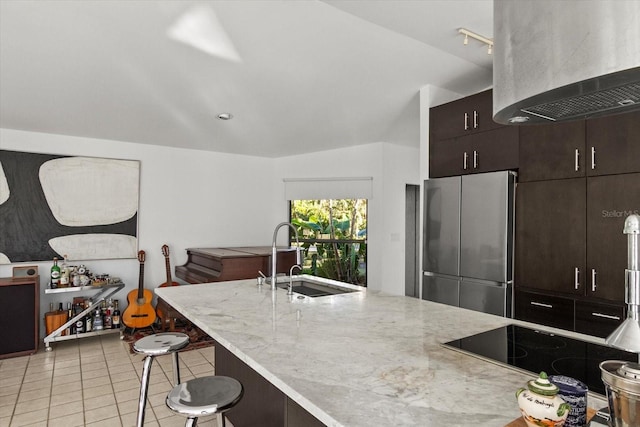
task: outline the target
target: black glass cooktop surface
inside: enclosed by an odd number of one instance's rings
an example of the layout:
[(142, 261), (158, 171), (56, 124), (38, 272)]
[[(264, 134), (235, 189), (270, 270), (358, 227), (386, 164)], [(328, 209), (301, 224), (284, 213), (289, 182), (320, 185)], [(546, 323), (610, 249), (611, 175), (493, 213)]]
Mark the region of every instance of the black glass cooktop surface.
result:
[(588, 386), (589, 390), (604, 395), (604, 385), (601, 380), (599, 365), (603, 360), (625, 360), (635, 362), (639, 361), (637, 354), (616, 349), (603, 345), (595, 344), (559, 335), (515, 325), (508, 325), (503, 327), (445, 343), (444, 346), (488, 359), (536, 374), (543, 370), (549, 375), (564, 375), (580, 380)]

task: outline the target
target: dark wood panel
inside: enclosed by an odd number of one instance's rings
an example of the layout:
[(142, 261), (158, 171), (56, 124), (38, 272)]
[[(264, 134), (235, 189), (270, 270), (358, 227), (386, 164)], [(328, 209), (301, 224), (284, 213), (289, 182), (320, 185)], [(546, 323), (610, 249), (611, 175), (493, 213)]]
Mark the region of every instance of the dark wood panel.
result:
[(588, 167), (587, 175), (601, 175), (625, 173), (640, 172), (640, 125), (640, 111), (587, 120), (586, 128), (587, 150), (595, 149), (595, 168)]
[[(586, 178), (519, 183), (516, 192), (515, 286), (554, 291), (572, 295), (583, 295), (585, 286), (586, 240)], [(579, 269), (579, 285), (577, 290), (574, 285), (575, 268)]]
[(22, 278), (0, 278), (0, 299), (3, 303), (0, 312), (0, 346), (0, 359), (37, 353), (39, 343), (39, 326), (40, 322), (39, 303), (39, 276)]
[(623, 305), (605, 304), (589, 301), (575, 301), (575, 331), (604, 338), (614, 331), (622, 322), (625, 318), (625, 309)]
[(482, 132), (498, 128), (503, 126), (493, 121), (492, 112), (492, 90), (488, 90), (464, 98), (434, 107), (430, 109), (430, 139), (447, 139), (477, 132)]
[[(640, 213), (640, 173), (593, 177), (587, 178), (587, 264), (589, 281), (588, 295), (602, 299), (620, 302), (624, 302), (625, 292), (625, 268), (627, 268), (627, 236), (622, 233), (625, 218), (632, 213)], [(595, 287), (592, 281), (592, 270), (595, 270)]]
[(517, 319), (569, 330), (574, 330), (574, 302), (572, 299), (524, 291), (517, 289), (515, 293), (515, 318)]
[(454, 139), (447, 139), (445, 140), (430, 140), (429, 157), (429, 177), (433, 178), (460, 175), (466, 172), (463, 167), (463, 151), (459, 143)]
[[(520, 126), (519, 182), (584, 177), (588, 159), (585, 150), (585, 120), (545, 125)], [(576, 150), (578, 150), (578, 167), (576, 171)]]
[(325, 425), (299, 405), (291, 399), (287, 398), (287, 413), (286, 417), (287, 421), (286, 427), (324, 427)]
[(238, 404), (232, 409), (226, 413), (227, 417), (236, 427), (280, 427), (285, 426), (286, 396), (278, 389), (216, 341), (215, 346), (215, 375), (222, 375), (234, 378), (241, 382), (244, 388), (244, 395)]
[(517, 169), (519, 160), (519, 148), (518, 139), (519, 131), (517, 127), (511, 126), (458, 138), (457, 141), (463, 151), (468, 153), (469, 159), (469, 166), (467, 172), (476, 173), (491, 172), (495, 171)]

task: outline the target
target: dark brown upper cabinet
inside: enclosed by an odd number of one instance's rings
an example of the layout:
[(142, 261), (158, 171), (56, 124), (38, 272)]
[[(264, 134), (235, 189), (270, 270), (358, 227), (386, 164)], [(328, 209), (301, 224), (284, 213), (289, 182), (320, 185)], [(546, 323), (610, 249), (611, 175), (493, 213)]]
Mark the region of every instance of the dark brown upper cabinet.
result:
[(515, 169), (518, 167), (518, 129), (514, 127), (504, 127), (495, 130), (444, 140), (430, 140), (429, 171), (429, 177), (439, 177), (450, 176)]
[(453, 101), (430, 109), (430, 139), (442, 140), (499, 128), (501, 125), (493, 121), (492, 116), (493, 112), (492, 101), (492, 90), (488, 90), (464, 98), (459, 100)]
[(564, 123), (543, 125), (528, 125), (520, 127), (519, 172), (519, 182), (573, 178), (586, 176), (587, 160), (587, 154), (585, 148), (585, 120)]
[(640, 172), (640, 111), (586, 120), (586, 146), (588, 158), (587, 169), (587, 175), (593, 176), (626, 173)]

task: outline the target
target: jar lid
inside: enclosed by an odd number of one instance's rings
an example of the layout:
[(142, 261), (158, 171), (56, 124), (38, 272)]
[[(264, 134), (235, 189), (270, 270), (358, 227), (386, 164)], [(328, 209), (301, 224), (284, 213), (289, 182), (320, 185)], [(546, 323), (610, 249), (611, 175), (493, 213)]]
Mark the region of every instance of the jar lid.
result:
[(530, 391), (544, 396), (553, 396), (557, 394), (560, 389), (555, 385), (550, 382), (547, 375), (545, 371), (541, 371), (538, 378), (535, 380), (530, 380), (528, 383), (528, 387)]
[(561, 393), (565, 394), (574, 395), (585, 395), (588, 391), (588, 387), (582, 382), (576, 379), (567, 376), (559, 375), (553, 375), (548, 378), (550, 382), (558, 387)]

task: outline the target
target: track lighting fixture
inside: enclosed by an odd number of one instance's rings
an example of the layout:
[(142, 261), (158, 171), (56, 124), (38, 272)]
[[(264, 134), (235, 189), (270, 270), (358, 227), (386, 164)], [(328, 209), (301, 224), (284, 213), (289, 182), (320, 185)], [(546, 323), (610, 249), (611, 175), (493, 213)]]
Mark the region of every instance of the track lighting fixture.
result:
[(464, 28), (459, 28), (458, 32), (465, 35), (463, 42), (464, 45), (467, 45), (469, 37), (479, 41), (487, 45), (487, 53), (492, 55), (493, 45), (494, 41), (490, 39), (468, 30)]

